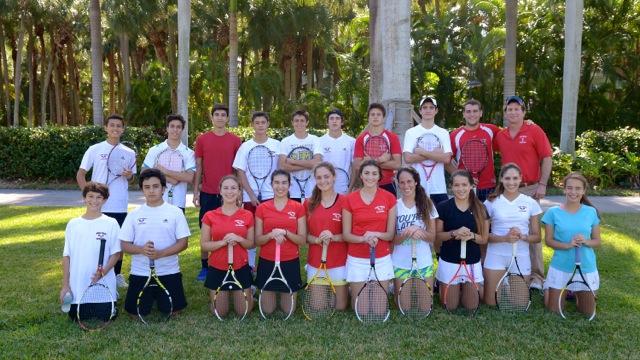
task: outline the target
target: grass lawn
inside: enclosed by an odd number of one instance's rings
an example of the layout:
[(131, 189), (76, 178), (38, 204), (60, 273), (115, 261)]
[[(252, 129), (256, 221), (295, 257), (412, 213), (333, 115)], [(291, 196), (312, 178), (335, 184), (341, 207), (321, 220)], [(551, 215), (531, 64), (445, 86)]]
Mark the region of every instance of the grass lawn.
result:
[[(82, 208), (59, 208), (0, 206), (0, 256), (2, 260), (0, 279), (0, 358), (195, 358), (346, 358), (550, 358), (637, 358), (640, 348), (640, 293), (637, 289), (640, 282), (640, 234), (637, 214), (605, 215), (603, 229), (603, 247), (597, 251), (601, 280), (597, 317), (593, 322), (564, 320), (543, 310), (541, 297), (536, 295), (530, 312), (522, 315), (507, 315), (483, 306), (474, 318), (448, 314), (438, 306), (427, 319), (417, 322), (406, 321), (395, 308), (386, 324), (362, 326), (351, 312), (338, 314), (324, 322), (305, 321), (299, 311), (288, 322), (262, 321), (256, 309), (244, 322), (233, 321), (221, 322), (208, 312), (207, 290), (194, 279), (199, 267), (197, 216), (193, 208), (187, 211), (193, 233), (188, 249), (180, 255), (189, 306), (183, 314), (167, 323), (147, 327), (121, 313), (114, 323), (102, 332), (86, 333), (73, 324), (62, 314), (57, 300), (61, 281), (61, 258), (65, 225), (69, 219), (82, 213)], [(545, 248), (545, 259), (549, 261), (552, 252)], [(128, 273), (129, 264), (127, 255), (123, 269)]]

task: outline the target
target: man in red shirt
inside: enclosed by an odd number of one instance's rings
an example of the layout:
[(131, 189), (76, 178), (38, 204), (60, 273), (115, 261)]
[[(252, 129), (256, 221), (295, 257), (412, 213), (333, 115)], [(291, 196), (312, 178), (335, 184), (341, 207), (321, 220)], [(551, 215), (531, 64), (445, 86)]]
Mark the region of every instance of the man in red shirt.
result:
[[(545, 196), (547, 183), (552, 169), (552, 150), (549, 140), (541, 127), (524, 121), (526, 109), (523, 99), (518, 96), (511, 96), (506, 99), (504, 111), (507, 122), (507, 127), (499, 132), (494, 139), (494, 148), (501, 154), (502, 164), (515, 163), (522, 169), (522, 180), (520, 192), (531, 196), (538, 201)], [(530, 251), (532, 271), (531, 287), (541, 289), (544, 278), (544, 267), (542, 253), (542, 242), (530, 244)]]
[(364, 145), (371, 136), (381, 136), (385, 138), (388, 143), (390, 152), (374, 159), (382, 169), (382, 177), (379, 183), (380, 187), (390, 192), (395, 195), (396, 192), (393, 179), (395, 170), (399, 169), (401, 165), (401, 161), (402, 151), (398, 136), (395, 133), (384, 128), (384, 120), (386, 115), (386, 111), (383, 105), (378, 103), (371, 103), (368, 109), (368, 127), (355, 140), (353, 170), (354, 177), (359, 172), (359, 168), (363, 161), (370, 159), (364, 152)]
[(494, 189), (496, 185), (496, 180), (494, 170), (493, 148), (492, 144), (495, 136), (500, 130), (498, 126), (488, 123), (480, 123), (483, 113), (482, 104), (473, 98), (465, 102), (463, 106), (463, 116), (465, 120), (465, 124), (450, 133), (451, 146), (455, 159), (447, 169), (451, 173), (457, 169), (465, 169), (465, 165), (461, 159), (461, 150), (468, 141), (478, 139), (482, 141), (486, 144), (488, 153), (488, 160), (486, 165), (482, 171), (477, 174), (476, 195), (481, 201), (485, 201), (487, 197)]
[[(242, 141), (239, 137), (227, 131), (226, 126), (228, 122), (228, 109), (226, 105), (216, 104), (213, 108), (210, 117), (213, 127), (212, 131), (208, 131), (198, 136), (195, 145), (196, 169), (194, 184), (194, 191), (193, 202), (195, 206), (200, 208), (199, 215), (199, 225), (202, 226), (202, 218), (207, 211), (213, 210), (221, 206), (222, 202), (219, 192), (219, 182), (222, 177), (233, 173), (232, 164)], [(201, 251), (201, 270), (197, 277), (198, 282), (206, 279), (208, 255), (206, 251)]]

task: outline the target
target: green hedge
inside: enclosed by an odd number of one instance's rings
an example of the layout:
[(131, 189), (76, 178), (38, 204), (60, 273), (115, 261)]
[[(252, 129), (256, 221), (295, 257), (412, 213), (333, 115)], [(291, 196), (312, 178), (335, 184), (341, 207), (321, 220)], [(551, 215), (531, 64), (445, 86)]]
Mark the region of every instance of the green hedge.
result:
[[(68, 180), (74, 178), (84, 152), (90, 145), (104, 140), (105, 134), (101, 127), (93, 126), (77, 127), (13, 128), (0, 127), (0, 179), (33, 181), (42, 180)], [(563, 177), (572, 170), (581, 170), (593, 186), (601, 188), (616, 186), (636, 188), (640, 187), (640, 130), (631, 128), (623, 128), (607, 132), (587, 131), (577, 137), (577, 148), (575, 157), (562, 153), (556, 148), (553, 158), (552, 182), (556, 185), (560, 184)], [(150, 128), (127, 127), (123, 139), (134, 143), (139, 147), (138, 164), (140, 164), (149, 147), (161, 141), (163, 137)], [(269, 136), (280, 140), (293, 132), (290, 128), (269, 129)], [(244, 140), (251, 138), (253, 131), (251, 127), (237, 127), (230, 130)], [(326, 130), (310, 129), (311, 134), (323, 135)]]

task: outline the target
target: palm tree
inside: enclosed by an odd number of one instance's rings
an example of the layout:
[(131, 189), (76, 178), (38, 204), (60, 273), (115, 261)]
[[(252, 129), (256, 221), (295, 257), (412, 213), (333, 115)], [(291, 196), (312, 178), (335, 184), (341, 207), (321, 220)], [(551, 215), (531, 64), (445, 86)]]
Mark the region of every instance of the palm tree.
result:
[(565, 51), (563, 75), (563, 98), (560, 147), (563, 152), (573, 154), (575, 150), (576, 116), (580, 81), (581, 55), (582, 30), (583, 16), (583, 0), (577, 0), (573, 1), (566, 1), (565, 16)]
[(182, 141), (186, 146), (188, 143), (188, 109), (189, 87), (189, 58), (190, 52), (189, 47), (191, 15), (191, 0), (178, 0), (178, 66), (177, 103), (178, 113), (182, 115), (186, 122), (182, 135)]
[(22, 51), (24, 43), (25, 27), (25, 17), (26, 15), (22, 10), (20, 16), (20, 21), (18, 37), (16, 51), (16, 55), (14, 67), (14, 103), (13, 126), (18, 128), (19, 124), (19, 118), (20, 98), (21, 94), (22, 72), (21, 70), (22, 66)]
[(229, 116), (230, 126), (234, 127), (238, 126), (238, 92), (239, 94), (238, 85), (238, 43), (237, 20), (237, 0), (230, 0), (229, 3), (229, 105)]
[(368, 0), (369, 10), (369, 52), (370, 66), (369, 103), (375, 102), (379, 102), (381, 98), (382, 84), (382, 59), (381, 26), (381, 22), (378, 15), (380, 2), (377, 0)]
[(103, 108), (102, 99), (103, 95), (102, 88), (102, 73), (103, 69), (102, 56), (101, 16), (100, 11), (100, 0), (91, 0), (89, 6), (90, 23), (91, 45), (91, 59), (92, 81), (93, 121), (94, 125), (103, 125)]
[(515, 95), (516, 91), (516, 54), (517, 32), (517, 0), (505, 0), (505, 26), (506, 30), (505, 47), (504, 71), (503, 96), (505, 100), (508, 96)]

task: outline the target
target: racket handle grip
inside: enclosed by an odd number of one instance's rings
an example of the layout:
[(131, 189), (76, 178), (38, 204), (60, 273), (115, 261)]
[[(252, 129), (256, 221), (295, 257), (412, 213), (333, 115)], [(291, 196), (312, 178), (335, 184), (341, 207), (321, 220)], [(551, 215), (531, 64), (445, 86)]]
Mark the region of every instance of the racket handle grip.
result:
[(275, 249), (275, 262), (278, 263), (280, 262), (281, 252), (281, 244), (280, 244), (276, 242)]
[(227, 246), (228, 263), (229, 265), (233, 264), (233, 245), (229, 243)]
[(575, 262), (576, 264), (580, 264), (581, 262), (581, 247), (576, 247), (574, 248), (575, 252)]
[(370, 249), (370, 263), (372, 267), (375, 263), (376, 255), (375, 247), (371, 246)]
[(328, 244), (327, 244), (323, 242), (322, 245), (322, 251), (321, 258), (321, 262), (326, 262), (328, 249)]
[(466, 248), (467, 242), (466, 240), (462, 240), (460, 246), (460, 258), (462, 259), (466, 259)]

